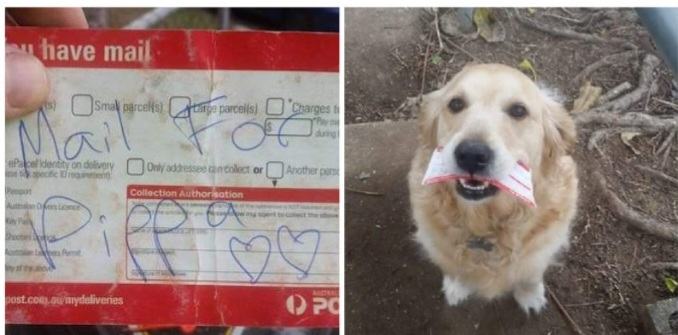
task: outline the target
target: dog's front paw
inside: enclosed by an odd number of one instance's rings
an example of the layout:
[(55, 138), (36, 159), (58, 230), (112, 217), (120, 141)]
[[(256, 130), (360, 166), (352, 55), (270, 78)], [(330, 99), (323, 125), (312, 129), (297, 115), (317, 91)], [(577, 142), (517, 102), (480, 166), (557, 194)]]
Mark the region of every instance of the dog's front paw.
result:
[(535, 312), (535, 313), (539, 313), (547, 303), (543, 283), (536, 284), (528, 284), (520, 285), (515, 289), (513, 294), (515, 299), (524, 311), (529, 315), (531, 310)]
[(450, 306), (454, 306), (461, 302), (468, 297), (471, 292), (471, 290), (458, 281), (445, 276), (443, 280), (443, 287), (442, 291), (444, 292), (447, 302)]

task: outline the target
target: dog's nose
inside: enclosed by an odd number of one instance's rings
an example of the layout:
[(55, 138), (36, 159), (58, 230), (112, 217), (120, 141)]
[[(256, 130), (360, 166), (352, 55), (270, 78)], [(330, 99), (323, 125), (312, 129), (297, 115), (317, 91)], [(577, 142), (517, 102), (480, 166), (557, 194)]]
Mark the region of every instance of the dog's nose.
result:
[(493, 151), (484, 142), (477, 140), (464, 140), (455, 148), (454, 155), (458, 166), (465, 171), (471, 174), (482, 172), (489, 166), (493, 158)]

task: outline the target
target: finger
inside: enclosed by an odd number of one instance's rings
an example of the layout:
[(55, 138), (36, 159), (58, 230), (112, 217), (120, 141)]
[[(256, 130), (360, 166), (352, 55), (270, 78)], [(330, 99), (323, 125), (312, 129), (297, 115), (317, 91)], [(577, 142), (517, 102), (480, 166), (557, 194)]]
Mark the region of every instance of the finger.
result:
[(49, 83), (46, 71), (43, 65), (36, 57), (10, 45), (6, 45), (5, 96), (6, 107), (5, 112), (6, 119), (16, 118), (36, 110), (45, 103), (49, 92)]
[(8, 8), (7, 11), (17, 24), (23, 26), (41, 26), (60, 27), (83, 28), (88, 28), (88, 24), (83, 11), (81, 8)]

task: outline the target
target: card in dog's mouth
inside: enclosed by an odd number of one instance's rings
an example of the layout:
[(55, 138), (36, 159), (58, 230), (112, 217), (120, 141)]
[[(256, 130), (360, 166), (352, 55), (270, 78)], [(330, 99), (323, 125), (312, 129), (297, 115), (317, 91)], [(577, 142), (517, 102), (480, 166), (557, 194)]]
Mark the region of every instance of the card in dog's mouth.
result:
[(531, 207), (537, 207), (534, 198), (531, 176), (531, 171), (527, 165), (520, 161), (516, 161), (511, 170), (503, 176), (495, 178), (491, 178), (483, 176), (472, 176), (456, 170), (455, 165), (452, 161), (453, 156), (449, 145), (444, 147), (442, 145), (434, 150), (428, 165), (422, 184), (426, 185), (454, 180), (458, 181), (456, 190), (466, 198), (476, 200), (492, 195), (499, 190), (504, 191), (514, 196)]

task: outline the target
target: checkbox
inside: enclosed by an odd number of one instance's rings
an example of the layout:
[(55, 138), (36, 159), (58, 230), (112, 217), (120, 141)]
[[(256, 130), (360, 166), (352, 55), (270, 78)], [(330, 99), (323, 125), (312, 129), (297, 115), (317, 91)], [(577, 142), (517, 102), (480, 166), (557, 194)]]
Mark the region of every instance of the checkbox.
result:
[(169, 98), (169, 115), (174, 118), (188, 118), (189, 114), (188, 109), (191, 105), (191, 101), (190, 97), (182, 96), (174, 96)]
[(279, 179), (283, 177), (284, 173), (284, 166), (283, 162), (279, 161), (270, 161), (272, 162), (267, 162), (266, 169), (266, 174), (269, 179)]
[(72, 114), (75, 116), (89, 116), (93, 114), (93, 97), (88, 94), (74, 94), (72, 97)]
[(282, 98), (268, 98), (266, 104), (266, 114), (269, 115), (282, 115), (284, 112), (284, 99)]
[(129, 158), (127, 161), (127, 171), (128, 175), (136, 176), (140, 176), (144, 174), (144, 168), (145, 164), (144, 159), (140, 158)]

